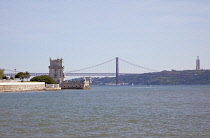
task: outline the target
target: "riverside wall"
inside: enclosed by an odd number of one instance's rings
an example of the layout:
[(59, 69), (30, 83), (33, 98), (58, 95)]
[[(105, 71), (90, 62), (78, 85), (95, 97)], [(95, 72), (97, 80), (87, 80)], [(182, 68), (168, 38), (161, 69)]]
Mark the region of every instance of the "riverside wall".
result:
[(15, 92), (30, 91), (41, 91), (45, 90), (46, 86), (45, 88), (45, 82), (0, 82), (0, 92)]
[(0, 83), (14, 83), (21, 82), (21, 80), (10, 80), (2, 79), (4, 80), (0, 80)]
[(90, 89), (91, 81), (92, 80), (86, 81), (87, 80), (84, 80), (80, 81), (63, 81), (61, 84), (61, 88), (64, 89)]

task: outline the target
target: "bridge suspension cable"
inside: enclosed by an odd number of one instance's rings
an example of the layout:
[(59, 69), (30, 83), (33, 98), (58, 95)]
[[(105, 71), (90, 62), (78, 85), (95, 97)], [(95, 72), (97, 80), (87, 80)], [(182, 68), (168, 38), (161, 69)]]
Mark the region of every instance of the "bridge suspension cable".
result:
[(14, 72), (22, 72), (17, 70), (13, 69), (15, 70), (9, 69), (0, 68), (2, 70)]
[(155, 72), (157, 72), (159, 71), (155, 70), (143, 67), (132, 63), (123, 59), (120, 58), (118, 59), (126, 63), (137, 67), (140, 68), (144, 69)]
[(115, 60), (115, 58), (110, 60), (109, 60), (105, 62), (98, 64), (88, 67), (80, 69), (69, 71), (65, 73), (77, 72), (80, 71), (85, 70), (96, 67), (110, 62), (114, 60)]
[[(98, 64), (88, 67), (80, 69), (70, 71), (64, 72), (68, 74), (74, 73), (78, 74), (76, 72), (82, 71), (97, 67), (105, 64), (116, 60), (116, 58), (113, 58), (113, 59), (106, 61), (102, 63)], [(119, 60), (125, 63), (136, 67), (139, 68), (154, 72), (159, 72), (159, 71), (148, 68), (141, 66), (138, 65), (130, 62), (123, 59), (119, 58)], [(13, 70), (9, 69), (5, 69), (3, 70), (14, 72), (16, 73), (16, 71), (19, 72), (21, 71), (15, 70), (17, 69)], [(30, 73), (33, 74), (37, 74), (35, 75), (40, 74), (49, 74), (47, 73)], [(110, 75), (110, 71), (109, 73), (106, 73)], [(0, 68), (0, 69), (4, 69), (2, 68)], [(114, 74), (112, 73), (111, 73), (112, 75)], [(87, 72), (90, 73), (92, 72)], [(130, 74), (132, 73), (127, 73)], [(104, 72), (103, 73), (104, 75)]]

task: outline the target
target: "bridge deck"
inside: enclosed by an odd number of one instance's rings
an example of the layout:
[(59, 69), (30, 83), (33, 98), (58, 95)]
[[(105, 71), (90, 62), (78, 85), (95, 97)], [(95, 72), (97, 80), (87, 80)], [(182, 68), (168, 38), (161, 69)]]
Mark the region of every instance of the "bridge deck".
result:
[[(116, 73), (65, 73), (67, 77), (68, 76), (116, 76)], [(49, 73), (30, 73), (31, 76), (38, 76), (45, 75), (49, 75)], [(7, 73), (4, 75), (9, 76), (13, 76), (16, 74), (14, 73)], [(132, 73), (119, 73), (119, 75), (123, 75), (130, 74)]]

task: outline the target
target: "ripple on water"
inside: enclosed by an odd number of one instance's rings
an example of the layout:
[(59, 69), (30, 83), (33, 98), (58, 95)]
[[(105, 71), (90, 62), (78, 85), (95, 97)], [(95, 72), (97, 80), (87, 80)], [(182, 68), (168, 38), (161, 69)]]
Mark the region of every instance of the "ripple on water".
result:
[(55, 137), (210, 137), (210, 105), (210, 86), (200, 87), (178, 86), (169, 86), (141, 87), (136, 86), (134, 87), (95, 87), (91, 90), (77, 91), (74, 90), (57, 92), (25, 93), (20, 93), (0, 94), (0, 134), (2, 138), (23, 137), (44, 137), (48, 138)]

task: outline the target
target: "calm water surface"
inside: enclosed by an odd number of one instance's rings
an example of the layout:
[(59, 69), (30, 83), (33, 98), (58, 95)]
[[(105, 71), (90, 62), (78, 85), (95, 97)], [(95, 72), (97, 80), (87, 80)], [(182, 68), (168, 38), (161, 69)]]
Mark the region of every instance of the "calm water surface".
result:
[(34, 92), (12, 93), (0, 93), (0, 138), (26, 138), (30, 137), (43, 138), (43, 137), (48, 138), (88, 137), (210, 137), (210, 86), (132, 86), (96, 86), (89, 90), (66, 90), (50, 92)]

